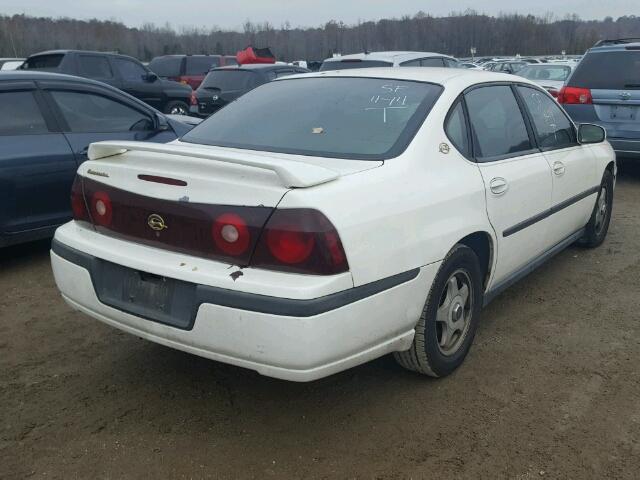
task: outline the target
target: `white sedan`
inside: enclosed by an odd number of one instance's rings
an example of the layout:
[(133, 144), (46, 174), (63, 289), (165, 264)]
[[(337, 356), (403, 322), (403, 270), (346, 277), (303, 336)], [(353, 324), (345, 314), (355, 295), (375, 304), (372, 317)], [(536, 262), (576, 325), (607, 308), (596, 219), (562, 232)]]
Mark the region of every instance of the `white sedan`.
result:
[(392, 352), (403, 367), (438, 378), (452, 373), (463, 361), (473, 341), (481, 308), (506, 288), (569, 245), (599, 246), (606, 236), (611, 216), (616, 169), (615, 157), (601, 126), (575, 125), (547, 92), (528, 80), (502, 74), (455, 69), (409, 68), (337, 71), (284, 78), (255, 89), (194, 128), (180, 140), (167, 145), (127, 142), (103, 142), (91, 145), (88, 160), (80, 166), (72, 193), (74, 220), (56, 230), (51, 256), (56, 282), (65, 300), (73, 307), (109, 325), (160, 344), (283, 379), (303, 381), (315, 380)]

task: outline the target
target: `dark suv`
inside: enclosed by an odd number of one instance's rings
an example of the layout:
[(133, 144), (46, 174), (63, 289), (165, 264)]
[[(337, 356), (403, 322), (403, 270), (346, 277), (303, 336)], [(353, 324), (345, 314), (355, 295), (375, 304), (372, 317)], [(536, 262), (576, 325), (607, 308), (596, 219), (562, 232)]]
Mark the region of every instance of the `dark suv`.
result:
[(38, 53), (30, 56), (21, 67), (22, 70), (36, 70), (74, 75), (100, 81), (120, 89), (165, 113), (174, 114), (188, 114), (188, 108), (191, 91), (191, 87), (179, 83), (161, 79), (139, 61), (131, 57), (117, 54), (100, 52), (65, 50), (57, 50)]
[(161, 78), (189, 85), (193, 90), (197, 89), (209, 71), (213, 68), (224, 66), (234, 66), (239, 64), (235, 56), (225, 55), (166, 55), (153, 58), (147, 67)]
[(208, 74), (200, 86), (193, 94), (191, 98), (191, 113), (202, 116), (207, 116), (215, 112), (222, 107), (260, 85), (285, 76), (310, 72), (310, 70), (292, 65), (280, 64), (249, 64), (236, 67), (223, 67), (212, 69)]
[(600, 125), (606, 129), (608, 139), (619, 158), (640, 159), (640, 39), (602, 40), (589, 50), (568, 79), (558, 95), (558, 100), (576, 123), (592, 123)]

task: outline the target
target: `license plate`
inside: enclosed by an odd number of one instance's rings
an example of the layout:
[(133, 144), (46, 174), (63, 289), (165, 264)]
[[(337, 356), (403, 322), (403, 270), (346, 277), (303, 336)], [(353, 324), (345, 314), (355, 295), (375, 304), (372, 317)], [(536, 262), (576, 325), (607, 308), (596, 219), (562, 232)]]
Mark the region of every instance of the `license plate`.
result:
[(611, 106), (611, 118), (618, 120), (635, 120), (636, 114), (638, 107), (632, 106)]
[(136, 271), (130, 271), (125, 279), (123, 287), (124, 301), (137, 306), (159, 312), (169, 312), (171, 308), (171, 301), (172, 285), (171, 281), (163, 277)]

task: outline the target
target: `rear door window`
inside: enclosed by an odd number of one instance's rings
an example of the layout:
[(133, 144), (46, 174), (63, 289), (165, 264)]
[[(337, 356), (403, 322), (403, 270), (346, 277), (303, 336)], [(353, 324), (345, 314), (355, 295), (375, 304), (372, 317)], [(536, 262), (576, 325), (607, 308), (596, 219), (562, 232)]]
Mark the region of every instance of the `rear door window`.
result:
[(215, 56), (188, 56), (186, 59), (186, 68), (185, 75), (205, 75), (211, 68), (220, 66), (220, 58)]
[(421, 61), (420, 59), (416, 59), (416, 60), (407, 61), (402, 63), (400, 66), (405, 67), (417, 67), (421, 66)]
[(445, 131), (448, 137), (457, 149), (466, 157), (471, 157), (471, 151), (469, 143), (469, 138), (462, 101), (458, 101), (448, 116), (445, 123)]
[(445, 65), (442, 58), (426, 58), (421, 60), (421, 66), (426, 67), (444, 67)]
[(640, 50), (624, 50), (611, 52), (589, 52), (578, 65), (569, 80), (569, 86), (581, 87), (592, 89), (611, 89), (615, 90), (632, 89), (640, 89)]
[(78, 55), (78, 73), (82, 76), (90, 78), (112, 78), (113, 74), (108, 60), (106, 56), (94, 55)]
[(474, 88), (465, 95), (474, 141), (474, 152), (477, 158), (483, 161), (493, 160), (500, 157), (515, 156), (532, 150), (533, 146), (528, 133), (525, 122), (516, 99), (510, 86), (503, 85)]
[(2, 113), (0, 116), (0, 136), (18, 135), (41, 134), (48, 133), (48, 129), (39, 107), (32, 91), (11, 91), (9, 92), (0, 92), (0, 105), (2, 105)]
[(148, 66), (150, 70), (160, 77), (177, 77), (181, 75), (181, 66), (183, 57), (176, 57), (168, 56), (166, 57), (156, 57), (150, 62)]
[(151, 119), (146, 115), (137, 110), (106, 96), (86, 92), (68, 91), (51, 91), (51, 95), (58, 107), (71, 132), (76, 133), (102, 133), (151, 130), (153, 126)]
[(556, 102), (544, 93), (536, 89), (528, 87), (518, 86), (519, 91), (533, 120), (534, 126), (541, 148), (548, 150), (571, 147), (577, 144), (576, 133), (573, 125), (562, 111)]
[(34, 69), (41, 70), (54, 69), (58, 68), (64, 56), (63, 54), (51, 54), (49, 55), (40, 55), (33, 57), (29, 58), (24, 64), (22, 68), (25, 69)]

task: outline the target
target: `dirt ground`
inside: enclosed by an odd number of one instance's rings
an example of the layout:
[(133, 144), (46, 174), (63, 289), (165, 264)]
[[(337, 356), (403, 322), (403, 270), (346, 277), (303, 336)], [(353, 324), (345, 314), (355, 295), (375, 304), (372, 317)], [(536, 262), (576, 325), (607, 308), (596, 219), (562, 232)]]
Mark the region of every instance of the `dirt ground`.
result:
[(484, 311), (475, 343), (463, 368), (444, 380), (433, 380), (404, 372), (390, 356), (311, 384), (295, 384), (262, 377), (255, 373), (175, 351), (114, 330), (66, 307), (56, 291), (48, 259), (48, 241), (0, 251), (0, 478), (177, 478), (301, 478), (640, 479), (640, 168), (624, 172), (619, 179), (610, 234), (605, 244), (596, 250), (569, 249), (506, 292)]

